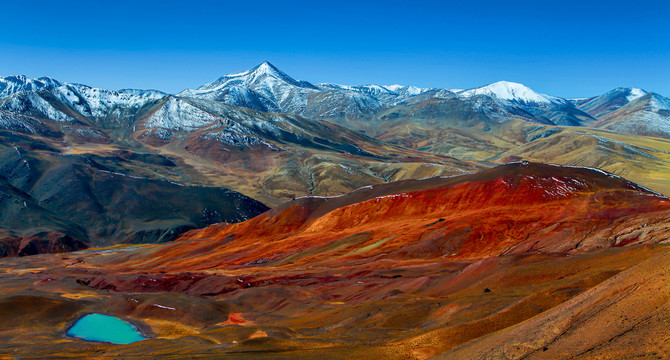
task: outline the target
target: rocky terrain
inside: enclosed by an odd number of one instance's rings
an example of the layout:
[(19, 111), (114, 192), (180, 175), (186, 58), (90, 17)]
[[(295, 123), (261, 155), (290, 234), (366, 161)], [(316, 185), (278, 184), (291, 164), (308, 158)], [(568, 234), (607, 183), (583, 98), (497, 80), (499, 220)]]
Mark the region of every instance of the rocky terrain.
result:
[[(508, 353), (511, 358), (549, 354), (561, 359), (575, 354), (573, 343), (578, 340), (580, 357), (654, 356), (668, 356), (665, 309), (670, 292), (667, 282), (670, 199), (625, 180), (598, 170), (515, 162), (473, 175), (397, 182), (361, 189), (341, 197), (297, 199), (244, 223), (216, 225), (188, 232), (169, 244), (81, 251), (67, 254), (8, 258), (0, 261), (3, 309), (25, 308), (24, 312), (5, 312), (0, 352), (14, 356), (61, 353), (69, 356), (112, 357), (293, 358), (357, 358), (424, 359), (433, 356), (452, 358), (489, 358)], [(101, 312), (129, 319), (152, 327), (152, 339), (129, 345), (89, 343), (62, 335), (66, 324), (86, 312)], [(632, 348), (624, 344), (635, 339), (646, 339)], [(605, 325), (605, 333), (588, 330)]]
[[(170, 94), (155, 90), (107, 90), (45, 78), (0, 77), (0, 340), (0, 357), (13, 358), (460, 359), (604, 359), (669, 357), (670, 186), (670, 99), (639, 88), (621, 88), (588, 99), (566, 99), (534, 91), (523, 84), (503, 81), (471, 89), (431, 89), (397, 85), (343, 85), (296, 80), (267, 61), (249, 70), (226, 75), (200, 87)], [(110, 315), (131, 323), (146, 340), (127, 344), (85, 341), (65, 334), (75, 321), (90, 313)]]

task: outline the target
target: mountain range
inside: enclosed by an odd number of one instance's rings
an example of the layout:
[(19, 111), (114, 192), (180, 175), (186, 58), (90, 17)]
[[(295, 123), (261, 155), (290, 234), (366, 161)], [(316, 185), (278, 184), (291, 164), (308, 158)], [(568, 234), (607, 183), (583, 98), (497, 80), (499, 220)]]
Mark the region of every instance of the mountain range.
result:
[[(270, 206), (301, 196), (337, 196), (365, 186), (405, 179), (472, 173), (492, 165), (522, 159), (601, 168), (639, 181), (657, 191), (670, 192), (666, 179), (653, 174), (670, 165), (665, 138), (670, 137), (669, 100), (661, 95), (634, 88), (620, 88), (594, 98), (573, 100), (542, 94), (520, 84), (503, 81), (468, 90), (431, 89), (396, 85), (349, 86), (296, 80), (267, 61), (249, 70), (223, 76), (211, 83), (173, 95), (154, 90), (125, 89), (116, 91), (63, 82), (47, 77), (8, 76), (0, 79), (0, 175), (11, 210), (0, 217), (0, 228), (6, 229), (4, 241), (14, 254), (20, 251), (22, 239), (38, 234), (60, 233), (91, 243), (170, 240), (181, 231), (236, 217), (203, 216), (207, 213), (225, 214), (227, 203), (195, 206), (189, 214), (150, 216), (151, 225), (119, 219), (108, 205), (77, 207), (77, 213), (53, 213), (64, 204), (48, 203), (53, 198), (72, 198), (76, 194), (100, 195), (93, 189), (109, 186), (98, 183), (105, 174), (117, 174), (152, 187), (157, 199), (167, 195), (174, 184), (207, 191), (234, 190)], [(255, 215), (260, 207), (250, 202), (242, 206), (240, 220)], [(20, 212), (39, 221), (16, 224), (11, 220)], [(65, 187), (49, 179), (55, 175), (79, 185)], [(137, 213), (134, 218), (148, 217), (147, 213)], [(172, 205), (185, 209), (190, 208), (181, 203)], [(18, 170), (21, 163), (28, 171)]]
[[(196, 89), (188, 89), (176, 94), (176, 98), (188, 98), (208, 100), (270, 113), (288, 113), (319, 120), (326, 119), (336, 123), (351, 125), (366, 120), (378, 120), (379, 114), (401, 105), (420, 106), (427, 100), (450, 100), (470, 112), (501, 122), (518, 119), (545, 124), (573, 126), (590, 126), (610, 129), (614, 111), (628, 115), (647, 119), (647, 125), (638, 121), (627, 127), (613, 127), (617, 131), (636, 134), (649, 130), (650, 134), (667, 137), (663, 124), (667, 121), (668, 99), (660, 95), (635, 88), (618, 88), (600, 96), (586, 99), (571, 100), (539, 93), (521, 84), (503, 81), (477, 88), (465, 90), (432, 89), (395, 85), (378, 85), (350, 86), (323, 83), (314, 85), (306, 81), (294, 79), (267, 61), (247, 71), (226, 75)], [(169, 95), (155, 90), (137, 90), (127, 89), (114, 91), (92, 88), (84, 85), (64, 83), (47, 77), (32, 79), (21, 76), (0, 77), (0, 97), (2, 101), (2, 110), (59, 121), (70, 122), (83, 118), (100, 120), (107, 119), (106, 124), (141, 114), (131, 112)], [(170, 124), (162, 124), (170, 127), (201, 126), (210, 119), (201, 119), (202, 123), (177, 124), (181, 121), (191, 121), (182, 117)], [(655, 119), (650, 113), (658, 114)]]
[[(599, 125), (595, 123), (611, 111), (601, 111), (602, 106), (614, 111), (648, 93), (642, 89), (628, 88), (616, 89), (601, 96), (579, 100), (570, 100), (539, 93), (521, 84), (503, 81), (477, 88), (464, 90), (430, 89), (396, 85), (385, 86), (381, 85), (349, 86), (325, 83), (316, 85), (294, 79), (268, 62), (264, 62), (256, 67), (244, 72), (226, 75), (196, 89), (183, 90), (177, 96), (207, 99), (268, 112), (292, 113), (315, 119), (325, 119), (338, 123), (363, 128), (361, 120), (374, 120), (380, 112), (404, 104), (420, 105), (418, 100), (441, 99), (453, 99), (469, 111), (483, 115), (500, 122), (517, 118), (545, 124), (575, 126)], [(665, 105), (654, 101), (648, 108), (663, 110)], [(655, 93), (656, 98), (665, 98)], [(659, 123), (668, 120), (659, 118)]]
[[(395, 85), (340, 85), (296, 80), (267, 61), (249, 70), (226, 75), (200, 87), (170, 94), (155, 90), (105, 90), (43, 77), (8, 76), (0, 79), (0, 317), (0, 357), (17, 358), (406, 359), (584, 359), (669, 358), (670, 270), (670, 99), (639, 88), (619, 88), (591, 98), (568, 99), (537, 92), (522, 84), (502, 81), (471, 89), (440, 89)], [(126, 320), (144, 341), (126, 344), (83, 340), (70, 335), (72, 325), (91, 312)]]

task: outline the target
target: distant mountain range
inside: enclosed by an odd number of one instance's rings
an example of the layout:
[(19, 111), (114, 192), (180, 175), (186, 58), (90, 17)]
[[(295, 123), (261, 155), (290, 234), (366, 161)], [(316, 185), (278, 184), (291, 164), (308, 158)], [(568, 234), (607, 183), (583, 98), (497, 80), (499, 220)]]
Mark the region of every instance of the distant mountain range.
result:
[[(566, 99), (537, 92), (521, 84), (503, 81), (472, 89), (434, 89), (395, 85), (362, 85), (314, 84), (293, 78), (267, 61), (249, 70), (223, 76), (213, 82), (172, 95), (156, 90), (125, 89), (116, 91), (64, 82), (47, 77), (8, 76), (0, 79), (0, 187), (12, 216), (0, 216), (0, 229), (12, 229), (10, 244), (17, 244), (20, 237), (57, 230), (79, 240), (101, 243), (124, 241), (160, 241), (172, 239), (180, 231), (220, 221), (235, 221), (251, 217), (267, 208), (247, 196), (271, 207), (300, 196), (337, 196), (365, 186), (399, 180), (476, 172), (495, 163), (523, 159), (602, 168), (623, 174), (661, 190), (667, 188), (662, 179), (651, 175), (647, 163), (653, 162), (659, 170), (669, 164), (663, 143), (642, 144), (625, 136), (670, 138), (670, 98), (636, 88), (619, 88), (589, 99)], [(179, 184), (191, 195), (174, 198), (176, 208), (187, 209), (177, 216), (167, 209), (159, 218), (151, 218), (139, 203), (132, 220), (122, 219), (115, 215), (116, 207), (104, 205), (109, 199), (125, 199), (135, 187), (150, 186), (154, 192), (147, 199), (169, 198)], [(53, 202), (53, 198), (85, 195), (98, 198), (85, 208)], [(111, 194), (109, 174), (122, 174), (125, 186), (119, 193)], [(40, 221), (12, 223), (20, 213)], [(212, 203), (207, 197), (218, 192), (229, 200)], [(63, 186), (53, 179), (54, 174), (72, 186)], [(185, 206), (189, 199), (197, 199), (195, 206)], [(22, 162), (30, 171), (17, 170)], [(238, 210), (226, 210), (233, 202)]]
[[(372, 131), (370, 125), (382, 120), (380, 116), (391, 109), (410, 105), (414, 113), (420, 113), (437, 103), (448, 101), (450, 108), (496, 122), (518, 119), (545, 124), (575, 126), (590, 126), (626, 133), (670, 137), (668, 106), (669, 100), (661, 95), (634, 88), (618, 88), (600, 96), (587, 99), (571, 100), (539, 93), (522, 84), (502, 81), (478, 88), (463, 90), (432, 89), (395, 85), (374, 85), (350, 86), (322, 83), (317, 85), (294, 79), (267, 61), (247, 71), (225, 75), (196, 89), (186, 89), (167, 102), (169, 109), (161, 110), (162, 122), (156, 122), (156, 116), (149, 123), (150, 127), (160, 127), (185, 130), (199, 128), (212, 122), (212, 117), (201, 113), (184, 114), (180, 116), (164, 115), (169, 112), (188, 111), (175, 106), (184, 98), (207, 100), (270, 113), (283, 113), (299, 115), (311, 119), (326, 120), (358, 130)], [(171, 95), (155, 90), (139, 90), (127, 89), (116, 91), (92, 88), (84, 85), (64, 83), (48, 77), (33, 79), (22, 76), (0, 78), (0, 110), (33, 117), (73, 123), (87, 119), (95, 119), (107, 128), (141, 116), (143, 108)], [(3, 126), (10, 127), (9, 120), (4, 119)]]
[[(347, 126), (366, 130), (365, 122), (376, 118), (385, 110), (402, 105), (423, 106), (418, 100), (451, 100), (453, 109), (457, 107), (499, 122), (517, 118), (545, 124), (577, 126), (601, 126), (598, 122), (604, 116), (648, 93), (642, 89), (628, 88), (616, 89), (601, 96), (583, 100), (571, 100), (539, 93), (521, 84), (504, 81), (473, 89), (463, 90), (430, 89), (396, 85), (377, 85), (349, 86), (333, 84), (314, 84), (294, 79), (267, 61), (247, 71), (227, 75), (193, 90), (184, 90), (177, 96), (207, 99), (267, 112), (295, 113), (310, 118), (327, 120)], [(653, 123), (643, 124), (639, 122), (634, 126), (617, 128), (630, 133), (651, 133), (648, 128), (659, 129), (658, 122), (669, 122), (667, 115), (662, 115)], [(649, 104), (651, 111), (664, 109), (661, 103)], [(670, 132), (660, 132), (659, 136), (670, 136)]]

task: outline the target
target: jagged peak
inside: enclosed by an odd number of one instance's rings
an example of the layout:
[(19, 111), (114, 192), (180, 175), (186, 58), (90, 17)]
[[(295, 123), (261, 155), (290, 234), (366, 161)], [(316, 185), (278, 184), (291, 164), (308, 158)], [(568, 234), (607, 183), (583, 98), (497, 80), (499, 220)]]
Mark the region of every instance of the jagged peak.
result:
[(33, 78), (23, 75), (12, 75), (5, 77), (0, 77), (0, 98), (24, 91), (36, 91), (53, 89), (64, 85), (64, 83), (49, 77), (45, 76), (37, 78)]
[(32, 78), (25, 75), (11, 75), (4, 77), (0, 77), (0, 84), (3, 83), (7, 85), (11, 83), (21, 86), (22, 85), (38, 85), (55, 87), (56, 86), (60, 86), (64, 83), (53, 78), (46, 76), (42, 76), (38, 78)]
[(268, 61), (265, 61), (260, 64), (250, 69), (241, 72), (228, 74), (224, 75), (223, 77), (233, 78), (234, 77), (240, 77), (247, 76), (253, 74), (261, 75), (264, 74), (276, 76), (281, 76), (290, 77), (285, 73), (278, 69), (278, 68)]
[(265, 61), (252, 69), (253, 72), (267, 74), (273, 74), (271, 75), (279, 74), (287, 76), (285, 73), (278, 69), (278, 68), (268, 61)]
[(211, 91), (228, 86), (235, 85), (249, 86), (269, 78), (298, 87), (314, 89), (318, 89), (317, 87), (308, 82), (296, 80), (278, 68), (268, 61), (264, 61), (264, 62), (248, 70), (242, 72), (229, 74), (223, 76), (213, 82), (204, 85), (197, 89), (200, 91)]

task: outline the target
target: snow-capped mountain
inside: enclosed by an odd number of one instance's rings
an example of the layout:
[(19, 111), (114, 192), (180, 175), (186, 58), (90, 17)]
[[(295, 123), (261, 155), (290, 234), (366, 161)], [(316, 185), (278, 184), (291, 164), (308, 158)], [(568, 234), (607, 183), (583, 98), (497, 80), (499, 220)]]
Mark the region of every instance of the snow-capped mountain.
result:
[[(483, 119), (489, 124), (502, 123), (512, 119), (518, 119), (552, 125), (588, 126), (621, 108), (646, 96), (647, 92), (636, 88), (619, 88), (598, 97), (578, 100), (569, 100), (537, 92), (523, 84), (502, 81), (471, 89), (457, 90), (432, 89), (398, 85), (365, 85), (353, 86), (328, 83), (313, 84), (309, 82), (295, 79), (267, 61), (246, 71), (225, 75), (196, 89), (187, 89), (172, 97), (160, 91), (127, 89), (116, 91), (101, 89), (79, 84), (66, 83), (47, 77), (33, 79), (23, 76), (10, 76), (0, 79), (0, 110), (29, 117), (35, 121), (49, 120), (66, 124), (74, 124), (123, 131), (126, 135), (139, 119), (157, 128), (181, 131), (196, 131), (212, 121), (211, 116), (178, 99), (196, 99), (213, 101), (268, 113), (289, 113), (317, 120), (326, 120), (357, 130), (370, 131), (383, 121), (392, 121), (391, 113), (408, 119), (420, 113), (423, 121), (453, 121), (457, 124), (471, 124), (474, 119)], [(12, 128), (22, 128), (17, 124), (12, 124)], [(467, 117), (464, 122), (457, 116)]]
[[(383, 110), (395, 106), (411, 98), (435, 93), (435, 89), (396, 85), (366, 85), (354, 86), (325, 83), (314, 85), (308, 82), (296, 80), (280, 70), (267, 61), (247, 71), (226, 75), (195, 90), (184, 90), (177, 96), (213, 100), (266, 112), (278, 112), (298, 114), (310, 118), (327, 120), (358, 129), (362, 129)], [(543, 123), (563, 125), (585, 125), (595, 120), (575, 107), (573, 103), (564, 99), (538, 93), (521, 84), (502, 81), (482, 87), (458, 92), (459, 97), (467, 102), (481, 95), (498, 101), (502, 111), (494, 117), (502, 119), (519, 118)], [(474, 100), (473, 106), (478, 106), (479, 101)], [(452, 92), (446, 91), (451, 96)]]
[(0, 98), (8, 96), (17, 92), (30, 90), (35, 91), (50, 89), (63, 85), (63, 83), (49, 77), (42, 77), (35, 79), (29, 78), (23, 75), (13, 75), (15, 76), (0, 77)]
[(616, 88), (602, 95), (576, 101), (576, 104), (578, 108), (596, 118), (601, 118), (615, 111), (621, 107), (647, 94), (648, 92), (642, 89), (636, 88)]
[(193, 90), (188, 89), (181, 92), (177, 96), (214, 100), (237, 106), (245, 107), (261, 111), (291, 113), (317, 119), (345, 120), (350, 119), (369, 119), (381, 108), (391, 102), (396, 102), (429, 90), (410, 86), (391, 85), (389, 86), (373, 85), (351, 86), (326, 83), (315, 85), (308, 82), (294, 79), (267, 61), (255, 67), (243, 72), (225, 75), (214, 81)]
[[(57, 137), (68, 136), (78, 142), (86, 142), (105, 143), (110, 141), (109, 135), (121, 136), (130, 133), (134, 123), (142, 113), (146, 112), (167, 94), (154, 90), (142, 90), (128, 89), (116, 91), (94, 88), (86, 85), (66, 83), (45, 77), (33, 79), (22, 76), (0, 77), (0, 86), (4, 95), (0, 100), (0, 108), (1, 114), (0, 129), (16, 131), (28, 134), (37, 134), (49, 137)], [(108, 135), (103, 129), (111, 131)]]
[(115, 112), (119, 113), (124, 109), (137, 109), (150, 101), (160, 99), (168, 94), (155, 90), (145, 90), (127, 89), (116, 91), (94, 88), (86, 85), (65, 83), (48, 77), (42, 77), (34, 79), (23, 76), (8, 76), (0, 79), (0, 108), (4, 110), (45, 119), (68, 122), (74, 122), (82, 116), (86, 118), (104, 118)]
[(511, 102), (523, 105), (528, 104), (552, 104), (563, 103), (566, 101), (560, 98), (536, 92), (530, 88), (522, 84), (505, 81), (500, 81), (482, 87), (460, 91), (458, 94), (463, 97), (469, 98), (478, 95), (484, 95)]
[(281, 91), (280, 87), (290, 86), (306, 88), (314, 90), (318, 90), (318, 88), (308, 82), (296, 80), (277, 68), (269, 62), (266, 61), (251, 69), (243, 72), (225, 75), (214, 81), (204, 85), (195, 90), (186, 90), (179, 94), (180, 96), (199, 97), (206, 97), (205, 94), (211, 94), (219, 90), (232, 86), (241, 86), (262, 91), (271, 90)]
[(601, 120), (594, 124), (594, 127), (602, 128), (622, 133), (639, 135), (665, 137), (670, 137), (670, 99), (652, 92), (644, 95), (633, 100), (614, 111), (602, 117)]
[(595, 121), (591, 116), (575, 107), (573, 103), (568, 100), (558, 97), (539, 93), (522, 84), (505, 81), (500, 81), (482, 87), (466, 90), (459, 91), (458, 94), (461, 98), (468, 99), (472, 99), (478, 96), (488, 96), (499, 102), (510, 114), (524, 118), (523, 112), (532, 115), (527, 120), (558, 125), (580, 126), (587, 125)]
[(221, 101), (233, 105), (251, 108), (256, 110), (268, 112), (290, 112), (299, 114), (304, 110), (307, 94), (320, 91), (317, 87), (305, 81), (297, 81), (277, 68), (269, 62), (265, 62), (255, 67), (243, 72), (225, 75), (214, 81), (204, 85), (194, 90), (184, 90), (177, 96)]
[(169, 96), (161, 101), (150, 114), (136, 123), (135, 139), (152, 146), (163, 146), (169, 143), (203, 157), (219, 160), (244, 154), (268, 154), (284, 152), (286, 157), (297, 148), (327, 150), (361, 156), (371, 156), (366, 151), (359, 148), (358, 143), (368, 144), (375, 141), (356, 132), (331, 124), (313, 121), (294, 114), (276, 114), (256, 111), (227, 104), (214, 100)]
[(127, 89), (116, 91), (101, 89), (79, 84), (69, 84), (54, 89), (54, 93), (58, 96), (60, 100), (70, 105), (81, 114), (87, 117), (99, 118), (103, 118), (114, 112), (119, 112), (124, 109), (137, 109), (145, 105), (147, 102), (163, 98), (168, 94), (155, 90), (145, 90)]

